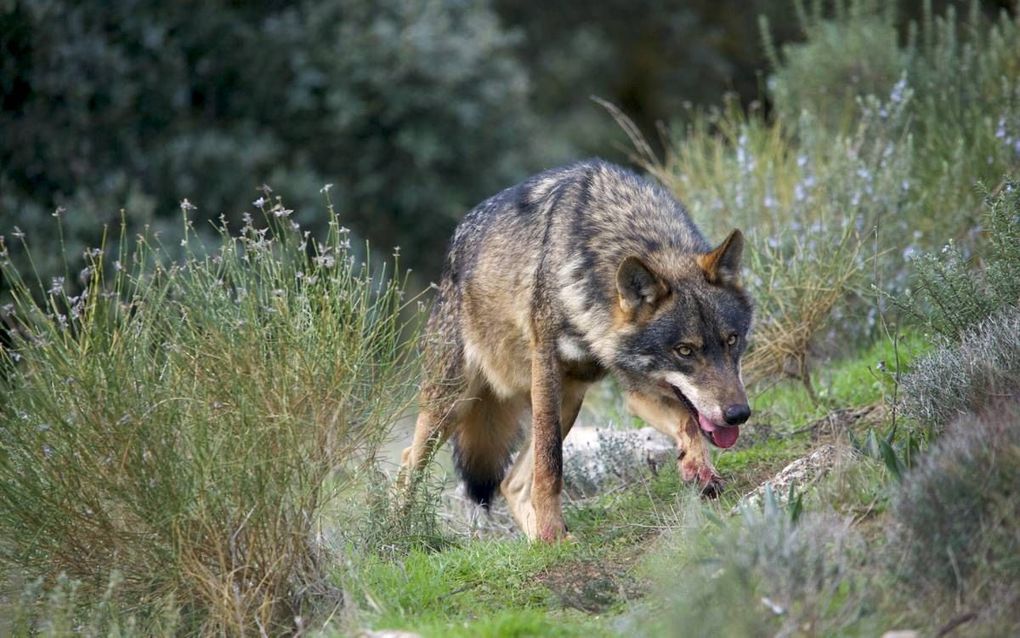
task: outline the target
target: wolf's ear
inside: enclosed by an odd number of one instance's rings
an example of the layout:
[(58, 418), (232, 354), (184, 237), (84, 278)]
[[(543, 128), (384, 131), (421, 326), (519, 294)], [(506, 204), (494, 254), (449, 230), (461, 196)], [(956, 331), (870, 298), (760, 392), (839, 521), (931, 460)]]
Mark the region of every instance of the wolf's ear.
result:
[(617, 285), (620, 306), (627, 314), (632, 314), (646, 304), (650, 308), (654, 308), (662, 298), (666, 296), (669, 290), (667, 285), (663, 279), (654, 273), (637, 257), (631, 256), (624, 259), (617, 272)]
[(744, 243), (743, 236), (740, 230), (734, 229), (720, 245), (707, 254), (700, 255), (697, 259), (698, 263), (705, 273), (706, 278), (710, 283), (726, 285), (739, 285), (740, 264)]

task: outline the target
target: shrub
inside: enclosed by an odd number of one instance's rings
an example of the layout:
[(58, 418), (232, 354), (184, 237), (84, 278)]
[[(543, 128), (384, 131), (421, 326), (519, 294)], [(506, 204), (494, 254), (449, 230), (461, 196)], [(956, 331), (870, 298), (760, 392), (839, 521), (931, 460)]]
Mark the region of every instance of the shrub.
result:
[[(776, 107), (770, 119), (755, 111), (746, 114), (733, 107), (701, 115), (685, 130), (676, 130), (661, 161), (628, 120), (615, 113), (634, 143), (636, 159), (683, 200), (700, 226), (715, 238), (734, 226), (743, 228), (748, 238), (747, 286), (758, 304), (755, 340), (744, 365), (751, 380), (790, 374), (810, 383), (809, 364), (822, 335), (837, 336), (843, 348), (872, 335), (888, 302), (868, 291), (870, 285), (897, 298), (908, 288), (908, 258), (953, 236), (965, 240), (976, 221), (975, 180), (994, 180), (1020, 169), (1020, 133), (1012, 130), (1020, 117), (1020, 56), (1010, 43), (1020, 40), (1020, 21), (1005, 14), (995, 23), (986, 22), (975, 8), (963, 24), (951, 10), (944, 18), (927, 17), (903, 46), (898, 43), (890, 4), (857, 0), (837, 5), (833, 16), (824, 16), (817, 2), (810, 11), (796, 3), (807, 41), (785, 47), (781, 57), (765, 36), (775, 67), (770, 84)], [(954, 65), (975, 71), (962, 74)]]
[(861, 587), (860, 576), (854, 573), (863, 561), (862, 540), (849, 521), (835, 515), (816, 512), (804, 513), (795, 523), (786, 511), (777, 507), (775, 499), (766, 499), (765, 512), (744, 509), (742, 516), (726, 522), (709, 522), (698, 516), (691, 517), (670, 542), (671, 554), (657, 553), (656, 561), (670, 568), (660, 576), (667, 609), (664, 619), (649, 635), (728, 635), (739, 636), (834, 635), (849, 631), (858, 620), (866, 589)]
[(965, 333), (960, 344), (945, 345), (914, 362), (912, 371), (903, 378), (902, 394), (905, 412), (928, 428), (939, 430), (960, 416), (970, 412), (979, 412), (1002, 397), (1013, 395), (1020, 391), (1020, 317), (1020, 311), (1014, 308), (995, 315)]
[[(1017, 496), (1017, 477), (1020, 473), (1020, 410), (1014, 390), (1013, 400), (985, 412), (983, 416), (968, 415), (953, 423), (926, 457), (907, 476), (892, 508), (893, 522), (891, 537), (893, 563), (901, 566), (899, 575), (911, 585), (912, 593), (922, 592), (956, 601), (956, 605), (927, 606), (947, 610), (928, 620), (936, 625), (963, 608), (975, 611), (979, 626), (968, 625), (967, 635), (1015, 635), (1020, 628), (1020, 595), (1015, 586), (1020, 580), (1020, 500)], [(897, 561), (896, 552), (905, 559)]]
[[(968, 258), (963, 249), (954, 243), (945, 244), (940, 254), (926, 253), (915, 264), (914, 290), (910, 300), (929, 328), (942, 337), (955, 341), (975, 325), (1001, 309), (1020, 306), (1020, 182), (1007, 179), (997, 193), (986, 197), (985, 234), (989, 242), (980, 244), (975, 248), (981, 258)], [(975, 261), (983, 268), (975, 268)]]
[[(970, 189), (977, 182), (992, 183), (1018, 166), (1020, 152), (1020, 58), (1014, 44), (1020, 36), (1020, 17), (1003, 11), (996, 21), (986, 18), (978, 2), (973, 1), (962, 19), (951, 4), (942, 16), (934, 16), (930, 0), (924, 3), (921, 20), (907, 25), (905, 42), (897, 38), (896, 3), (855, 0), (837, 3), (829, 16), (816, 1), (808, 11), (799, 1), (797, 13), (806, 41), (784, 46), (780, 55), (770, 36), (768, 24), (763, 23), (764, 38), (774, 72), (768, 82), (778, 119), (794, 123), (804, 112), (811, 113), (824, 130), (851, 133), (868, 110), (868, 95), (913, 96), (899, 125), (901, 135), (911, 137), (914, 150), (909, 181), (918, 187), (910, 194), (927, 213), (912, 217), (910, 232), (919, 231), (930, 243), (968, 231), (976, 222), (976, 201)], [(897, 253), (911, 243), (909, 236), (902, 236)]]
[(202, 245), (189, 222), (184, 223), (184, 260), (170, 261), (156, 239), (140, 236), (131, 249), (123, 236), (118, 254), (90, 250), (81, 294), (69, 295), (65, 278), (31, 283), (3, 259), (4, 274), (13, 282), (14, 303), (4, 310), (15, 344), (0, 355), (0, 566), (17, 580), (41, 580), (47, 591), (59, 575), (79, 584), (77, 596), (83, 607), (100, 600), (113, 573), (120, 579), (111, 602), (138, 615), (140, 624), (161, 617), (166, 606), (180, 611), (182, 631), (219, 633), (282, 632), (309, 608), (310, 591), (324, 601), (341, 599), (322, 576), (330, 555), (322, 543), (324, 505), (369, 464), (413, 384), (400, 281), (355, 261), (348, 234), (331, 211), (328, 237), (317, 243), (289, 219), (291, 211), (265, 197), (259, 199), (268, 226), (245, 225), (236, 235), (221, 227), (219, 245)]
[(763, 37), (774, 73), (768, 78), (768, 89), (780, 119), (794, 122), (805, 112), (812, 113), (820, 126), (835, 131), (851, 131), (862, 113), (858, 96), (887, 95), (905, 70), (909, 57), (899, 46), (897, 29), (894, 20), (895, 2), (877, 2), (873, 0), (856, 0), (849, 3), (838, 3), (832, 20), (821, 13), (821, 3), (812, 3), (811, 11), (806, 11), (803, 1), (796, 2), (799, 22), (806, 41), (783, 46), (781, 56), (772, 41), (768, 21), (762, 20)]

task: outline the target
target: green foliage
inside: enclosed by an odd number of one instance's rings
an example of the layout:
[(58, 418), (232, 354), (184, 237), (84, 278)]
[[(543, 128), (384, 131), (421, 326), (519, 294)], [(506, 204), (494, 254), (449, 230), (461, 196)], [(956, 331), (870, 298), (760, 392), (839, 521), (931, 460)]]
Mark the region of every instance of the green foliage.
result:
[[(951, 242), (945, 245), (940, 254), (927, 253), (917, 260), (913, 294), (910, 300), (931, 330), (947, 339), (956, 341), (977, 324), (1001, 309), (1020, 307), (1020, 182), (1007, 180), (995, 195), (986, 196), (985, 234), (988, 241), (975, 247), (981, 259), (967, 258), (962, 248)], [(974, 267), (975, 260), (981, 265), (980, 269)]]
[(821, 3), (814, 3), (810, 12), (805, 9), (803, 0), (797, 0), (797, 13), (806, 41), (784, 45), (781, 56), (777, 55), (768, 20), (762, 19), (762, 29), (774, 74), (768, 79), (768, 87), (779, 119), (793, 122), (798, 120), (803, 112), (812, 113), (818, 125), (835, 130), (849, 130), (861, 116), (860, 96), (887, 95), (904, 71), (909, 55), (900, 49), (897, 30), (893, 17), (896, 3), (873, 0), (853, 0), (849, 10), (842, 10), (836, 20), (827, 19), (820, 11)]
[(893, 425), (885, 434), (879, 435), (874, 428), (869, 429), (863, 439), (858, 439), (851, 431), (850, 438), (854, 448), (858, 453), (881, 462), (892, 477), (898, 481), (902, 480), (907, 470), (914, 464), (920, 453), (923, 442), (920, 437), (909, 431), (897, 438), (898, 429)]
[[(297, 2), (167, 4), (153, 1), (96, 3), (14, 1), (0, 6), (4, 118), (0, 119), (0, 204), (5, 231), (15, 224), (41, 242), (49, 230), (47, 214), (59, 206), (68, 210), (68, 245), (73, 253), (97, 242), (103, 223), (116, 223), (119, 209), (125, 210), (133, 230), (154, 221), (165, 231), (176, 203), (186, 196), (199, 207), (199, 219), (215, 220), (223, 213), (234, 223), (260, 183), (283, 184), (302, 222), (324, 232), (324, 220), (316, 215), (314, 190), (330, 182), (345, 219), (382, 246), (401, 245), (413, 263), (434, 273), (456, 218), (471, 205), (524, 174), (531, 129), (527, 79), (511, 48), (514, 42), (485, 3), (319, 0)], [(56, 264), (38, 264), (48, 277)]]
[(190, 220), (184, 219), (184, 260), (173, 262), (152, 238), (140, 236), (131, 249), (123, 237), (117, 254), (89, 251), (84, 292), (71, 296), (63, 279), (30, 282), (6, 260), (1, 267), (13, 286), (14, 302), (5, 314), (14, 346), (0, 351), (0, 567), (16, 577), (49, 584), (62, 573), (76, 586), (82, 608), (100, 600), (111, 573), (120, 574), (111, 602), (135, 613), (143, 629), (162, 618), (165, 608), (180, 610), (182, 630), (233, 633), (284, 631), (307, 609), (313, 591), (317, 603), (338, 600), (340, 592), (324, 587), (323, 571), (332, 556), (320, 540), (323, 506), (369, 464), (414, 385), (401, 285), (385, 272), (360, 265), (351, 253), (349, 235), (330, 210), (329, 234), (321, 244), (292, 226), (282, 202), (261, 198), (266, 227), (245, 226), (235, 235), (222, 228), (216, 246), (197, 242)]
[[(908, 22), (906, 38), (898, 37), (895, 13), (898, 3), (852, 0), (828, 16), (820, 10), (821, 2), (797, 11), (807, 41), (784, 46), (780, 56), (774, 43), (768, 45), (775, 70), (768, 83), (779, 119), (792, 123), (808, 111), (825, 130), (851, 132), (872, 108), (867, 96), (889, 96), (890, 103), (906, 102), (906, 116), (896, 126), (913, 140), (914, 150), (911, 165), (911, 182), (921, 187), (913, 194), (928, 215), (913, 218), (914, 229), (934, 238), (958, 235), (974, 223), (975, 200), (969, 192), (974, 183), (998, 180), (1020, 157), (1020, 60), (1014, 44), (1020, 35), (1020, 20), (1004, 11), (995, 20), (987, 17), (976, 0), (969, 3), (967, 14), (961, 18), (950, 3), (941, 17), (933, 14), (931, 0), (924, 1), (920, 19)], [(878, 115), (892, 119), (892, 108), (879, 106)], [(764, 25), (766, 43), (770, 43), (768, 25)]]

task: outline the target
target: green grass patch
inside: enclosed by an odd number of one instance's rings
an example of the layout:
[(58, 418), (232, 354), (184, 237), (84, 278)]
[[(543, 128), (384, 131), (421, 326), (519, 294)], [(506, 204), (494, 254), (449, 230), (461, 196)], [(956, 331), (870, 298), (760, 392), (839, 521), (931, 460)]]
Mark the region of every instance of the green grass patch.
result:
[(541, 570), (578, 552), (578, 548), (568, 543), (552, 545), (532, 544), (524, 540), (498, 541), (471, 541), (463, 546), (433, 553), (415, 550), (402, 560), (393, 562), (370, 559), (359, 567), (356, 586), (362, 607), (377, 609), (374, 624), (381, 626), (406, 626), (410, 619), (415, 623), (440, 621), (447, 622), (493, 612), (509, 607), (524, 609), (545, 607), (549, 602), (549, 592), (532, 577)]
[(444, 638), (448, 637), (479, 638), (508, 638), (541, 636), (555, 638), (614, 636), (615, 635), (592, 619), (579, 613), (552, 614), (536, 609), (507, 609), (476, 620), (466, 620), (456, 623), (426, 623), (413, 626), (414, 631), (424, 637)]
[(695, 489), (680, 482), (675, 464), (670, 463), (649, 480), (624, 490), (606, 493), (587, 501), (582, 505), (568, 505), (565, 509), (566, 522), (572, 534), (581, 542), (591, 545), (621, 544), (628, 545), (660, 529), (669, 516), (678, 493), (686, 489)]
[(624, 610), (629, 596), (640, 596), (640, 588), (630, 571), (646, 540), (659, 533), (674, 516), (678, 495), (691, 488), (680, 485), (675, 467), (669, 467), (647, 482), (584, 501), (565, 504), (565, 518), (575, 541), (549, 545), (519, 540), (473, 540), (437, 553), (419, 549), (397, 559), (370, 557), (357, 564), (344, 590), (353, 592), (361, 626), (411, 629), (426, 636), (612, 635), (601, 619), (613, 617)]
[(816, 368), (814, 383), (817, 402), (813, 401), (807, 389), (799, 381), (786, 379), (764, 389), (752, 397), (752, 408), (759, 422), (768, 423), (781, 432), (795, 430), (825, 415), (834, 408), (859, 407), (891, 400), (897, 389), (898, 378), (905, 374), (911, 361), (928, 351), (931, 346), (920, 333), (906, 332), (895, 344), (891, 338), (881, 338), (859, 353)]
[[(475, 540), (441, 552), (413, 551), (401, 560), (367, 559), (356, 567), (354, 577), (344, 586), (354, 592), (353, 601), (362, 612), (358, 621), (363, 626), (412, 629), (426, 636), (469, 635), (577, 635), (590, 632), (591, 624), (586, 615), (572, 610), (557, 594), (555, 577), (544, 578), (544, 574), (571, 572), (571, 565), (600, 560), (612, 549), (583, 542), (571, 542), (549, 545), (520, 540)], [(563, 617), (553, 621), (550, 612)], [(561, 633), (548, 634), (555, 627)]]

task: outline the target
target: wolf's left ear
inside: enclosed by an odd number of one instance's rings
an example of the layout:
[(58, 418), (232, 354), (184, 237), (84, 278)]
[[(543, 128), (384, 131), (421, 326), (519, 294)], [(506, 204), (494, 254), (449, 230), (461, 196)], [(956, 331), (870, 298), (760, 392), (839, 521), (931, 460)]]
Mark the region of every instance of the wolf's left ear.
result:
[(722, 243), (709, 253), (701, 255), (697, 258), (698, 263), (705, 273), (706, 278), (710, 283), (724, 285), (739, 285), (740, 264), (744, 243), (743, 236), (740, 230), (734, 229)]

